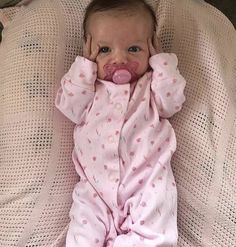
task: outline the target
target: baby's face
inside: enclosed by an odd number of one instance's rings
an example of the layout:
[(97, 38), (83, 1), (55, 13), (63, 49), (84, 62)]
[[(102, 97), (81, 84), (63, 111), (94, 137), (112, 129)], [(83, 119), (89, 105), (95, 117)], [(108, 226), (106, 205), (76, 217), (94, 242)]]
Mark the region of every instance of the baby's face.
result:
[(131, 64), (135, 69), (135, 73), (138, 78), (142, 76), (147, 70), (149, 66), (148, 62), (150, 55), (148, 43), (148, 39), (151, 39), (153, 34), (153, 29), (151, 19), (147, 14), (140, 15), (136, 14), (132, 15), (114, 15), (114, 12), (108, 11), (109, 12), (95, 13), (90, 17), (88, 25), (87, 32), (91, 37), (91, 51), (94, 51), (99, 46), (99, 52), (96, 58), (96, 62), (98, 66), (98, 79), (106, 79), (106, 72), (103, 67), (108, 64), (115, 64), (122, 65)]

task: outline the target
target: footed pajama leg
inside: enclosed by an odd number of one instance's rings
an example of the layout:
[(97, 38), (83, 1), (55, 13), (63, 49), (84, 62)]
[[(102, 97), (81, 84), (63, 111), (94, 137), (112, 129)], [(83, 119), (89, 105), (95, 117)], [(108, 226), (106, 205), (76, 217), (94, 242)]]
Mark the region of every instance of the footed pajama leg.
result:
[(75, 187), (73, 194), (73, 202), (72, 207), (70, 213), (71, 220), (68, 231), (67, 235), (66, 244), (67, 247), (100, 247), (109, 246), (105, 243), (110, 239), (115, 239), (116, 233), (112, 219), (111, 215), (105, 203), (99, 196), (94, 188), (87, 182), (79, 182)]
[(157, 164), (154, 168), (151, 175), (147, 179), (142, 188), (140, 186), (132, 197), (126, 200), (125, 206), (127, 212), (127, 217), (123, 225), (121, 228), (125, 228), (127, 233), (121, 234), (115, 239), (113, 247), (173, 247), (177, 246), (177, 239), (178, 235), (177, 230), (177, 196), (176, 187), (170, 164), (164, 164), (166, 165)]

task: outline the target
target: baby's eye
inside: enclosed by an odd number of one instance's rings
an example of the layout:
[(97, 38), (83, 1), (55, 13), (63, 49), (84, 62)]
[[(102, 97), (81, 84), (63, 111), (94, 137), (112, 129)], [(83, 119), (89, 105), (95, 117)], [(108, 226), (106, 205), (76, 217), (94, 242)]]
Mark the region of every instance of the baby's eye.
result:
[(135, 52), (133, 53), (138, 52), (141, 50), (140, 48), (136, 46), (133, 46), (129, 48), (128, 51), (131, 52)]
[(106, 53), (110, 52), (110, 48), (108, 47), (102, 47), (99, 49), (99, 53)]

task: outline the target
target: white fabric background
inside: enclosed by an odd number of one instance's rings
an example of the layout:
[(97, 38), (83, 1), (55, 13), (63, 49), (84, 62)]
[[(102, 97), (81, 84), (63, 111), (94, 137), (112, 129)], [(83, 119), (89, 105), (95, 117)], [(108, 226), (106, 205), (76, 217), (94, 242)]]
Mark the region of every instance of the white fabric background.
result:
[[(77, 54), (81, 52), (81, 28), (84, 9), (88, 1), (64, 0), (33, 0), (26, 6), (0, 10), (0, 18), (5, 26), (2, 42), (0, 46), (0, 205), (0, 247), (63, 246), (69, 218), (69, 211), (71, 204), (71, 195), (74, 185), (78, 179), (71, 160), (73, 125), (54, 108), (54, 100), (61, 76), (67, 71)], [(187, 100), (182, 111), (171, 120), (177, 134), (178, 148), (172, 163), (177, 182), (179, 197), (178, 220), (180, 237), (179, 246), (195, 246), (233, 247), (236, 242), (236, 189), (235, 180), (236, 170), (235, 166), (236, 156), (236, 45), (235, 29), (223, 14), (203, 1), (189, 0), (149, 0), (157, 12), (158, 22), (158, 31), (164, 51), (176, 53), (179, 59), (179, 68), (187, 81), (186, 94)]]

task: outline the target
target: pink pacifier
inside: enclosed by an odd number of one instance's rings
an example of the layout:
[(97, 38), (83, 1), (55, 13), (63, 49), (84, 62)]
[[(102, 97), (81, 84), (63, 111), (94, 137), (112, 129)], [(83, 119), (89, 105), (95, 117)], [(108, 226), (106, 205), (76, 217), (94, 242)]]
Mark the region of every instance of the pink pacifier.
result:
[(114, 83), (119, 84), (126, 84), (131, 82), (137, 79), (137, 75), (135, 71), (137, 69), (138, 65), (138, 63), (136, 62), (130, 62), (126, 64), (107, 64), (104, 66), (105, 76), (105, 80), (113, 81)]
[(128, 70), (124, 69), (120, 69), (116, 71), (115, 72), (112, 77), (113, 82), (117, 84), (124, 84), (129, 83), (132, 77), (131, 73)]

